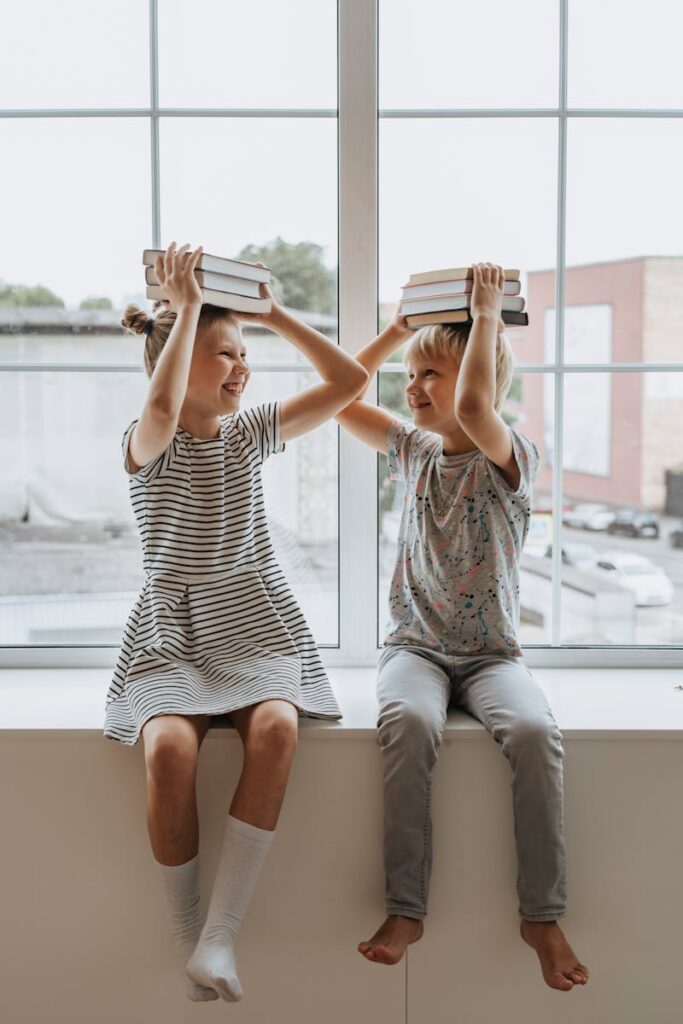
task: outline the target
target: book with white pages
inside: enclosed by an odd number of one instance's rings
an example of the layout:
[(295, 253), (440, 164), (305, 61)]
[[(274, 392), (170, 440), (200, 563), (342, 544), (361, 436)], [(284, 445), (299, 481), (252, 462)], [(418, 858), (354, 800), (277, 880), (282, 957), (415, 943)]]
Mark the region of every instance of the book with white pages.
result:
[[(209, 304), (237, 312), (269, 313), (271, 309), (272, 304), (270, 299), (248, 297), (224, 292), (213, 289), (201, 288), (203, 304)], [(146, 292), (146, 297), (151, 300), (165, 300), (162, 287), (156, 285), (147, 285)]]
[[(446, 294), (469, 294), (473, 291), (474, 283), (473, 279), (460, 279), (435, 282), (421, 285), (404, 285), (402, 292), (402, 299), (407, 300), (430, 297)], [(517, 281), (504, 281), (503, 295), (519, 295), (521, 290), (521, 283)]]
[[(450, 268), (439, 270), (435, 270), (411, 275), (408, 284), (412, 286), (448, 280), (473, 279), (473, 266), (468, 267)], [(504, 268), (505, 281), (517, 281), (520, 277), (520, 270), (513, 268)]]
[[(437, 311), (456, 310), (471, 307), (471, 294), (465, 294), (454, 295), (449, 294), (428, 298), (418, 299), (410, 301), (402, 301), (400, 305), (400, 314), (404, 316), (411, 314), (427, 313)], [(502, 302), (502, 310), (517, 311), (523, 311), (526, 301), (520, 296), (504, 296)]]
[[(245, 261), (220, 257), (203, 252), (198, 261), (196, 269), (239, 277), (254, 281), (268, 283), (270, 279), (270, 270)], [(166, 251), (155, 249), (144, 249), (142, 263), (147, 266), (154, 266), (155, 260), (158, 255), (164, 256)]]
[[(195, 276), (200, 287), (248, 297), (260, 298), (260, 282), (239, 278), (234, 276), (215, 273), (202, 270), (195, 270)], [(145, 270), (146, 283), (150, 285), (159, 285), (159, 281), (154, 268), (146, 265)]]

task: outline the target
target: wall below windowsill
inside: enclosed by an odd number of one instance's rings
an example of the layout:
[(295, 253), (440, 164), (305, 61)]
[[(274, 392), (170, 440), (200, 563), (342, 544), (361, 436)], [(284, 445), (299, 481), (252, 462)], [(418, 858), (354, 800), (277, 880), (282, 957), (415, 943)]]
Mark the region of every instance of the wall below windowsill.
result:
[[(0, 805), (3, 809), (4, 918), (13, 925), (0, 931), (0, 959), (10, 983), (0, 989), (0, 1020), (9, 1024), (48, 1020), (56, 1024), (130, 1024), (192, 1024), (199, 1015), (239, 1017), (242, 1024), (349, 1024), (451, 1024), (455, 1020), (481, 1024), (503, 1019), (509, 1024), (598, 1024), (680, 1024), (679, 960), (683, 890), (678, 881), (683, 845), (680, 791), (683, 762), (683, 669), (533, 669), (563, 731), (569, 910), (561, 926), (593, 977), (588, 987), (568, 994), (551, 990), (542, 980), (536, 955), (520, 939), (510, 765), (483, 726), (460, 711), (451, 712), (433, 783), (434, 868), (425, 936), (394, 969), (365, 962), (355, 945), (372, 934), (384, 917), (382, 857), (382, 761), (376, 733), (375, 672), (370, 668), (332, 668), (328, 671), (345, 716), (342, 724), (301, 719), (301, 735), (275, 840), (240, 934), (237, 956), (246, 999), (237, 1006), (199, 1010), (184, 997), (147, 834), (144, 750), (104, 741), (101, 729), (110, 669), (0, 670)], [(241, 771), (243, 751), (233, 728), (215, 727), (202, 748), (198, 771), (201, 877), (204, 901), (210, 891), (226, 814)]]
[[(683, 668), (535, 668), (532, 674), (546, 693), (563, 736), (568, 739), (609, 738), (683, 738), (683, 688)], [(42, 734), (47, 731), (62, 734), (101, 733), (105, 698), (111, 674), (109, 668), (0, 669), (0, 733)], [(327, 670), (344, 716), (340, 722), (300, 719), (301, 739), (375, 738), (376, 732), (375, 669), (369, 668), (334, 667)], [(445, 738), (483, 738), (486, 734), (482, 725), (467, 714), (454, 709), (449, 712)], [(235, 736), (234, 729), (217, 723), (208, 736)]]

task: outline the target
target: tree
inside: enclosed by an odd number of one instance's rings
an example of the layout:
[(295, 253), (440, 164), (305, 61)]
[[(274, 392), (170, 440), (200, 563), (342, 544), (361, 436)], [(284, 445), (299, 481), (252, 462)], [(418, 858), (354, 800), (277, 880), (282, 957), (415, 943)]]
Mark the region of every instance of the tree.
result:
[(110, 299), (106, 297), (93, 297), (91, 296), (81, 301), (79, 308), (81, 310), (97, 310), (99, 309), (110, 310), (114, 308)]
[(275, 279), (274, 291), (277, 299), (286, 305), (298, 310), (332, 314), (336, 309), (336, 273), (328, 268), (323, 261), (323, 247), (313, 242), (288, 243), (279, 236), (262, 246), (251, 245), (245, 246), (238, 255), (239, 259), (254, 262), (262, 262), (270, 268)]
[(64, 308), (64, 301), (47, 288), (41, 285), (30, 286), (22, 285), (0, 284), (0, 307), (57, 307)]

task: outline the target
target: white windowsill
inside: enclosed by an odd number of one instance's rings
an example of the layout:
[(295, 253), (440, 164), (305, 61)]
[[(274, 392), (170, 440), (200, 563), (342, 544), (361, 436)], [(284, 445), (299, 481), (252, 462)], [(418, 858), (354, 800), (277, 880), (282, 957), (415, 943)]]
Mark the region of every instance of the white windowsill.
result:
[[(683, 682), (683, 668), (536, 668), (532, 672), (546, 693), (564, 739), (683, 739), (683, 691), (675, 687)], [(65, 736), (102, 735), (104, 701), (110, 678), (110, 669), (32, 669), (0, 669), (0, 733), (40, 736), (47, 732)], [(375, 668), (332, 668), (328, 672), (344, 716), (341, 722), (300, 719), (301, 737), (309, 739), (351, 739), (376, 737)], [(486, 737), (483, 726), (464, 712), (450, 711), (444, 739)], [(233, 728), (216, 726), (208, 736), (236, 736)]]

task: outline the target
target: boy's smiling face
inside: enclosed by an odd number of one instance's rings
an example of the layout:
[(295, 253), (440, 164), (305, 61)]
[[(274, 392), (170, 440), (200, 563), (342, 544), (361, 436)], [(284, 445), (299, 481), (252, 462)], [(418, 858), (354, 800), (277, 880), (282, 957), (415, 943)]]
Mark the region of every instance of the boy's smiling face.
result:
[(426, 430), (442, 434), (449, 433), (457, 423), (454, 410), (455, 392), (459, 368), (452, 358), (442, 357), (428, 357), (416, 354), (408, 359), (406, 363), (408, 378), (406, 389), (406, 398), (416, 426)]

